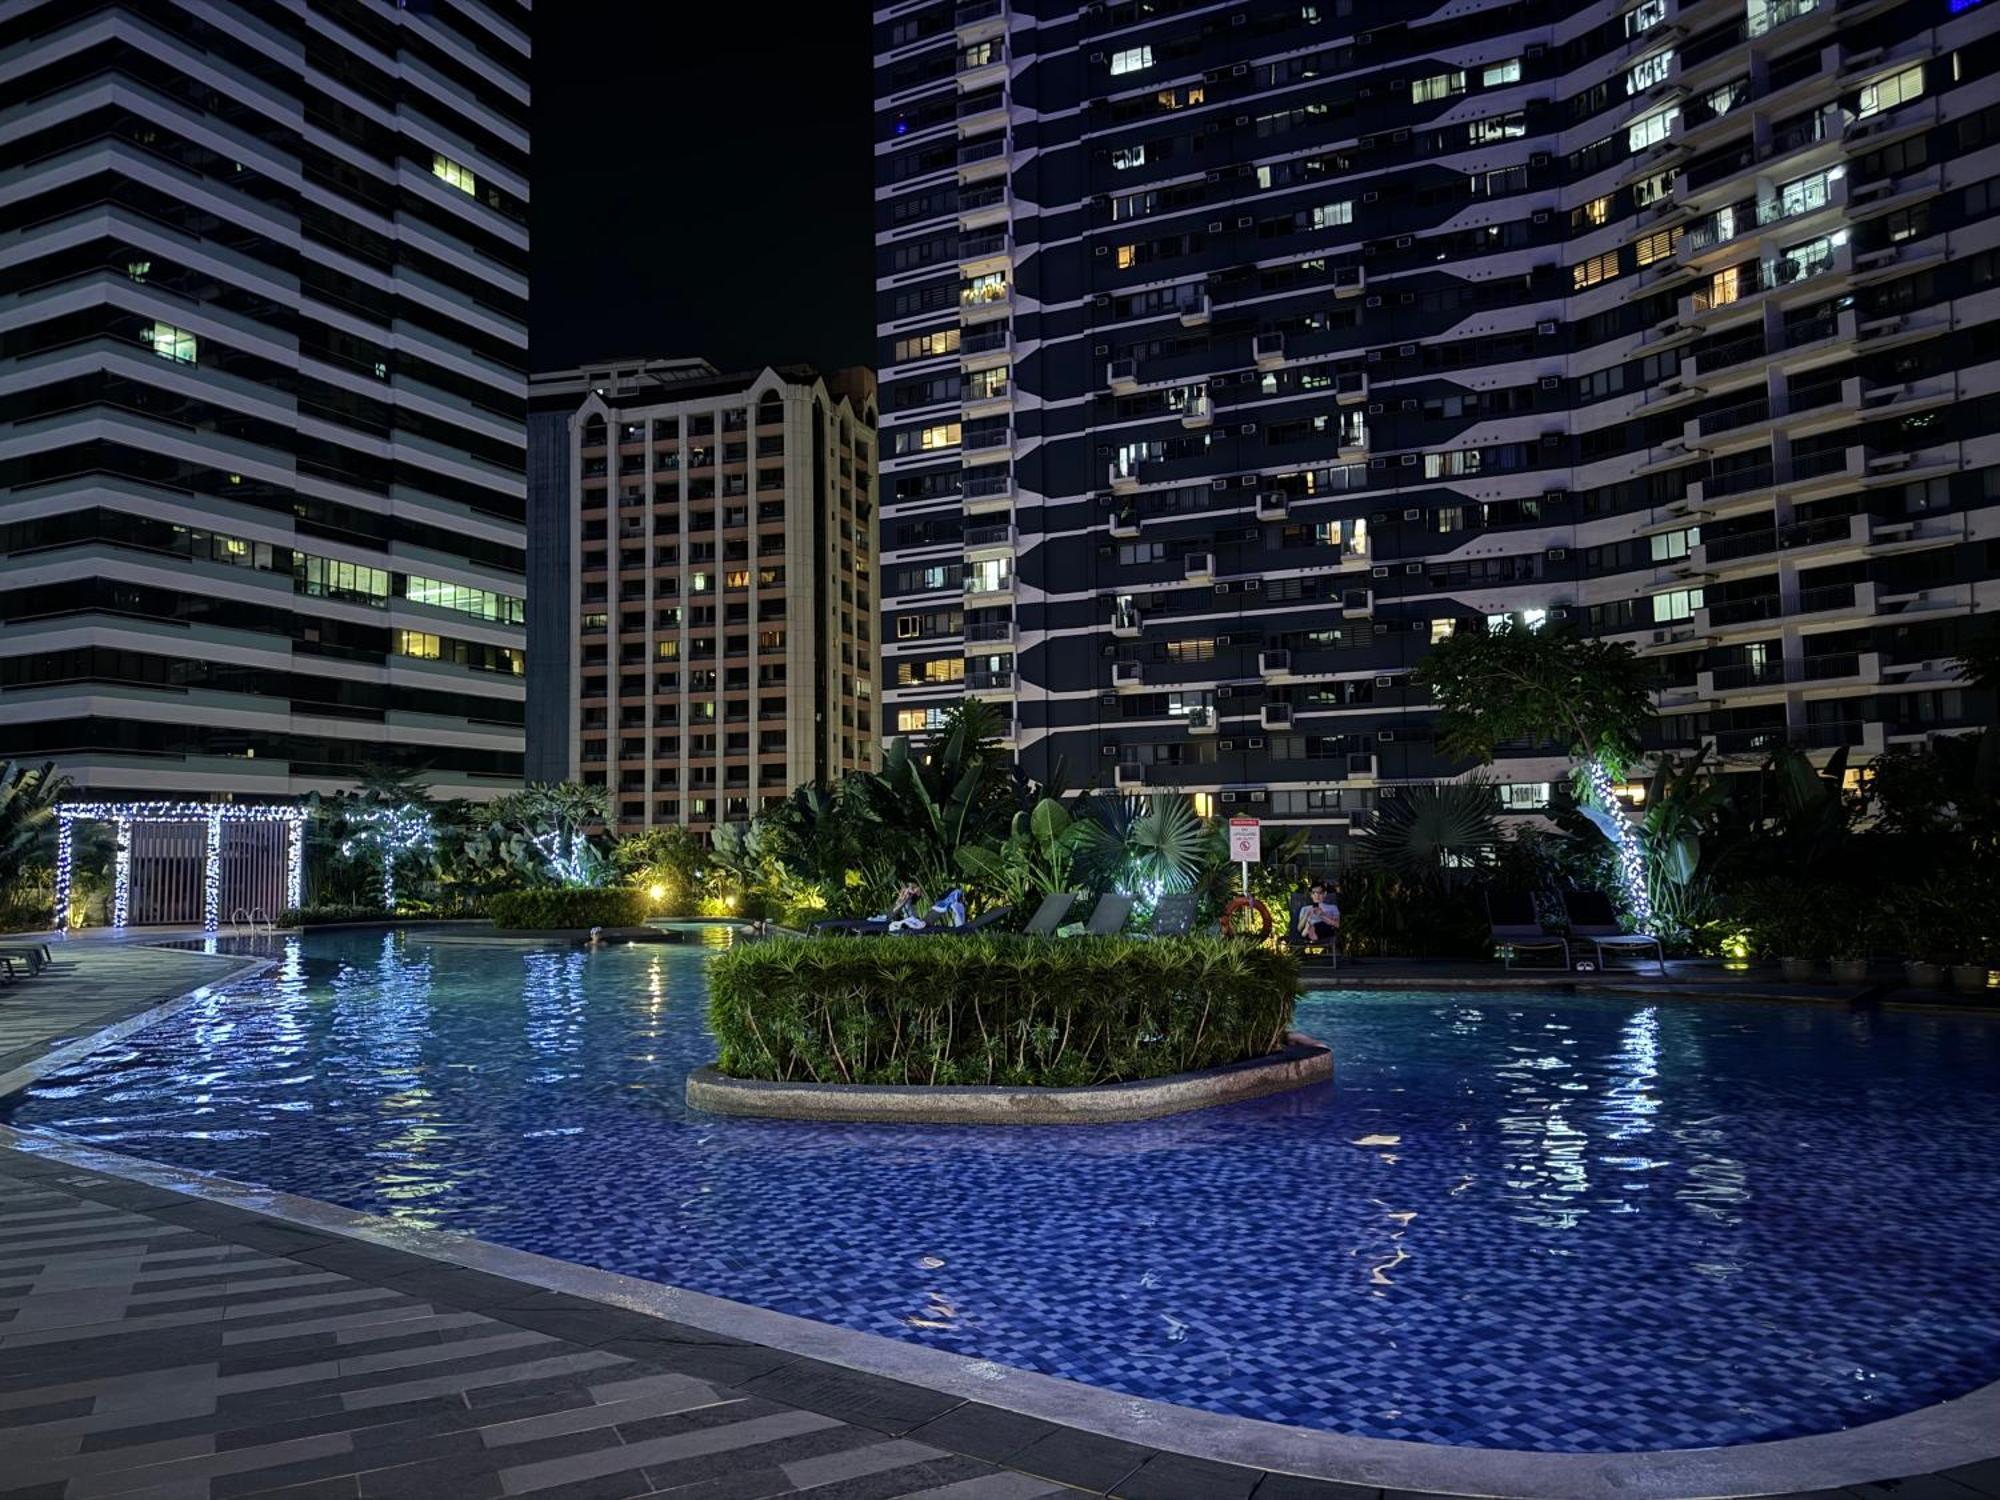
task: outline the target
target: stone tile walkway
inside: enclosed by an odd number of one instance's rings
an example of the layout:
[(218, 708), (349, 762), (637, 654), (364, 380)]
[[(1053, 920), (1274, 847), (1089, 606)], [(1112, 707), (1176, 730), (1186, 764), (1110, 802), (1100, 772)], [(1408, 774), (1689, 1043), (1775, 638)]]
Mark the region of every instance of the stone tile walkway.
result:
[[(107, 941), (59, 940), (51, 943), (52, 963), (42, 974), (0, 987), (0, 1074), (43, 1055), (56, 1046), (206, 984), (219, 983), (251, 964), (243, 955), (215, 955)], [(42, 941), (33, 937), (5, 939), (9, 942)]]

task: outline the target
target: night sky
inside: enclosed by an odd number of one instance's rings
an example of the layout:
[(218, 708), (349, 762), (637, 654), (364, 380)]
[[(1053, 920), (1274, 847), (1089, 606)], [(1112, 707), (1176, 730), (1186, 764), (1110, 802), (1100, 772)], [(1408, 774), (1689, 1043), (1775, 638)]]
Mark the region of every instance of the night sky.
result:
[(826, 368), (873, 363), (870, 7), (859, 0), (816, 0), (772, 9), (743, 4), (695, 7), (683, 3), (538, 8), (534, 42), (531, 365), (537, 372), (611, 357), (701, 355), (727, 370), (803, 360)]

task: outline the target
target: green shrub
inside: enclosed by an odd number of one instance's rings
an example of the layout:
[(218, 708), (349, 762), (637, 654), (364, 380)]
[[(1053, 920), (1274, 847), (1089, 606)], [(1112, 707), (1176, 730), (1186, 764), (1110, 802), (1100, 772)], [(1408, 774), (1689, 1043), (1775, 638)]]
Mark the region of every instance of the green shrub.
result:
[(723, 1073), (742, 1078), (908, 1084), (1082, 1085), (1163, 1076), (1263, 1056), (1281, 1045), (1291, 1021), (1298, 973), (1296, 957), (1275, 949), (1211, 937), (1147, 942), (1122, 938), (1043, 940), (1008, 937), (936, 937), (778, 939), (732, 946), (710, 965), (710, 1017)]
[(549, 888), (494, 894), (487, 902), (488, 911), (498, 928), (514, 930), (586, 929), (592, 927), (625, 927), (641, 925), (647, 913), (644, 892), (635, 889)]
[(324, 903), (282, 910), (277, 917), (277, 925), (285, 928), (354, 923), (393, 923), (402, 921), (449, 920), (477, 919), (485, 915), (479, 903), (462, 899), (445, 902), (403, 901), (393, 913), (375, 904), (344, 904)]

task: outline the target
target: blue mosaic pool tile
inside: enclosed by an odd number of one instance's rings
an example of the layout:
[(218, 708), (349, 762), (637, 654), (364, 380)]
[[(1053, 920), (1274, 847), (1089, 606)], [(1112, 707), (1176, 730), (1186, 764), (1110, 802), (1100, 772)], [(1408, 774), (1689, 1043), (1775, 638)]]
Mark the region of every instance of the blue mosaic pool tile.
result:
[(13, 1123), (864, 1330), (1192, 1407), (1385, 1438), (1561, 1452), (1716, 1446), (1835, 1429), (1939, 1401), (2000, 1376), (2000, 1028), (1978, 1017), (1717, 1003), (1642, 1004), (1564, 996), (1329, 995), (1304, 998), (1299, 1022), (1335, 1047), (1335, 1085), (1176, 1119), (1087, 1129), (801, 1125), (692, 1116), (680, 1100), (686, 1070), (709, 1057), (700, 952), (533, 950), (327, 935), (310, 939), (276, 977), (190, 1009), (73, 1065), (3, 1106)]

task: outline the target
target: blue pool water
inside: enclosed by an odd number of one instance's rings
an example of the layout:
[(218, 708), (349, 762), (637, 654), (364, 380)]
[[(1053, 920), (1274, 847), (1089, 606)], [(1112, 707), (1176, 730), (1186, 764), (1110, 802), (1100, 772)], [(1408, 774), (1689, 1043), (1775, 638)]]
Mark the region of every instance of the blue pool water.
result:
[(851, 1127), (715, 1120), (684, 1109), (683, 1075), (709, 1056), (701, 949), (540, 950), (373, 936), (311, 937), (272, 978), (197, 1004), (0, 1105), (19, 1125), (815, 1318), (1195, 1407), (1365, 1435), (1564, 1452), (1720, 1445), (1836, 1429), (1919, 1407), (2000, 1377), (2000, 1026), (1974, 1017), (1732, 1003), (1666, 1003), (1535, 995), (1325, 994), (1304, 999), (1299, 1021), (1336, 1050), (1334, 1086), (1149, 1124), (1084, 1128)]

